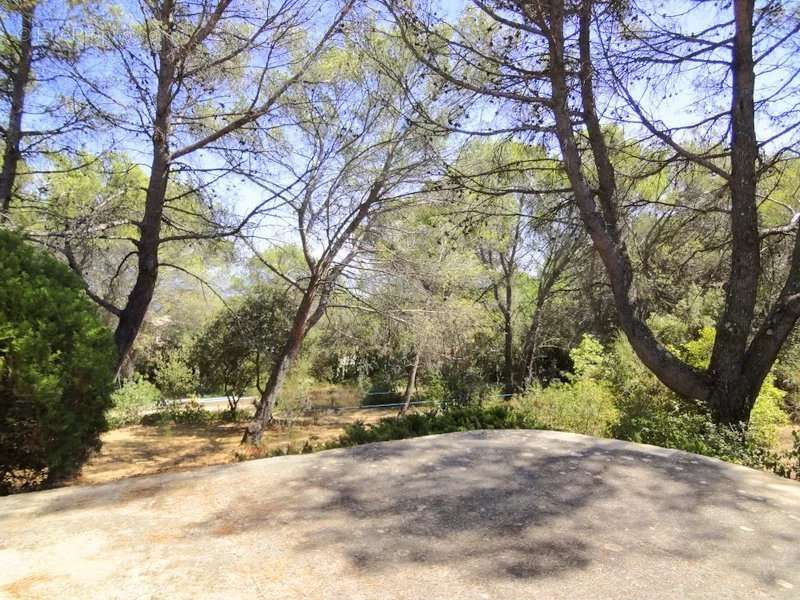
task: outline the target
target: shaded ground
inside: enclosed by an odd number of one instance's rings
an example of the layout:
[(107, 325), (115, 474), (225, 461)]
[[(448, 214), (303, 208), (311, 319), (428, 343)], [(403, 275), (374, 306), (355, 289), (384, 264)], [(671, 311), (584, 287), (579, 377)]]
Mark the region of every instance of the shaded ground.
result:
[[(84, 466), (80, 475), (71, 484), (97, 484), (132, 476), (233, 462), (241, 439), (244, 423), (203, 425), (133, 426), (110, 431), (102, 436), (103, 447)], [(263, 444), (268, 448), (284, 448), (288, 444), (301, 444), (307, 440), (320, 443), (335, 439), (342, 433), (344, 426), (357, 420), (372, 422), (386, 416), (396, 414), (396, 411), (380, 411), (372, 409), (325, 413), (312, 417), (307, 416), (292, 418), (291, 425), (268, 431)]]
[(465, 599), (510, 598), (796, 598), (800, 589), (800, 484), (763, 473), (681, 452), (563, 433), (530, 431), (478, 431), (371, 445), (310, 455), (283, 457), (126, 480), (102, 486), (69, 488), (0, 498), (0, 596), (31, 598), (349, 598)]

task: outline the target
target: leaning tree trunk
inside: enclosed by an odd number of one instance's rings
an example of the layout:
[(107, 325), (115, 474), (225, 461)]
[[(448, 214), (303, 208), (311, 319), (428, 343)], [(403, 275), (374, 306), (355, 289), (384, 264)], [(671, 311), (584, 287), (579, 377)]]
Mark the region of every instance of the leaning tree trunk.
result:
[(312, 313), (312, 307), (317, 293), (313, 283), (304, 293), (287, 337), (287, 341), (275, 361), (271, 370), (270, 375), (260, 399), (253, 419), (246, 428), (241, 441), (255, 446), (261, 442), (264, 430), (273, 419), (274, 409), (277, 403), (278, 396), (287, 374), (298, 355), (307, 332)]
[[(158, 256), (162, 219), (170, 168), (170, 156), (169, 141), (173, 88), (176, 74), (175, 47), (170, 35), (161, 36), (155, 118), (153, 123), (151, 171), (146, 192), (144, 216), (139, 224), (139, 238), (137, 242), (138, 268), (136, 280), (124, 307), (120, 312), (114, 336), (117, 349), (117, 371), (118, 375), (128, 355), (143, 323), (156, 288), (159, 264)], [(170, 12), (162, 16), (165, 21), (172, 17)]]
[(416, 350), (414, 356), (413, 362), (409, 365), (407, 383), (403, 397), (403, 404), (397, 414), (402, 415), (408, 411), (416, 384), (418, 369), (420, 361), (420, 354), (419, 350)]
[(19, 61), (10, 77), (12, 85), (11, 102), (7, 127), (4, 140), (5, 144), (2, 167), (0, 171), (0, 200), (3, 218), (9, 213), (16, 178), (18, 165), (21, 158), (20, 149), (22, 133), (22, 118), (24, 111), (26, 88), (29, 83), (33, 52), (32, 33), (35, 4), (31, 3), (20, 10), (22, 18), (19, 49)]
[(523, 350), (522, 375), (523, 384), (526, 390), (531, 386), (538, 375), (536, 367), (536, 362), (538, 355), (540, 343), (541, 318), (544, 305), (549, 290), (545, 288), (540, 288), (530, 325), (526, 337)]

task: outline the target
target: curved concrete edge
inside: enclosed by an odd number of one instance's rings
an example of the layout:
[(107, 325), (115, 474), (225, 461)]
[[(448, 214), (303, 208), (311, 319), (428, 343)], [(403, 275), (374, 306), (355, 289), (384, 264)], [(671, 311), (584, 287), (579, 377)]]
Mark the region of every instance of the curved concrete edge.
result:
[(438, 434), (380, 442), (376, 442), (343, 448), (338, 448), (307, 454), (298, 454), (270, 457), (182, 469), (170, 472), (132, 476), (115, 481), (97, 484), (63, 486), (55, 488), (0, 497), (0, 512), (4, 503), (27, 502), (35, 496), (53, 498), (63, 494), (87, 492), (104, 488), (118, 488), (123, 489), (141, 484), (149, 485), (155, 482), (167, 483), (185, 480), (230, 469), (257, 469), (268, 461), (272, 464), (301, 464), (311, 457), (325, 456), (336, 457), (354, 453), (369, 452), (370, 448), (390, 447), (394, 445), (414, 444), (419, 440), (433, 440), (451, 437), (478, 438), (508, 434), (532, 434), (543, 439), (598, 444), (610, 450), (636, 452), (643, 452), (666, 459), (687, 461), (691, 464), (704, 463), (743, 477), (751, 476), (771, 479), (771, 484), (790, 493), (800, 493), (800, 482), (781, 477), (775, 474), (715, 458), (680, 450), (610, 438), (601, 438), (577, 433), (536, 429), (481, 429), (461, 432)]
[(363, 599), (379, 598), (463, 600), (539, 597), (573, 599), (618, 598), (796, 598), (800, 585), (800, 484), (762, 472), (680, 451), (559, 432), (530, 430), (487, 430), (431, 436), (149, 476), (100, 485), (44, 491), (0, 499), (0, 597), (200, 598)]

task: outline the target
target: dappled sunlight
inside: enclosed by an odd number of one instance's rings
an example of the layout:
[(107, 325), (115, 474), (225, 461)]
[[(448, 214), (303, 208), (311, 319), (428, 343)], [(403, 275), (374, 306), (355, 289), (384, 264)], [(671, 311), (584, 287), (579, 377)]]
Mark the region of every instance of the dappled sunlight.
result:
[[(747, 590), (766, 597), (789, 597), (800, 584), (793, 566), (800, 562), (800, 484), (749, 469), (677, 451), (565, 433), (517, 430), (465, 432), (336, 450), (313, 455), (283, 457), (133, 479), (95, 487), (78, 487), (4, 499), (0, 505), (1, 522), (12, 543), (4, 551), (14, 570), (0, 577), (0, 586), (33, 585), (38, 593), (84, 589), (98, 560), (114, 566), (94, 582), (102, 590), (113, 583), (116, 593), (154, 593), (163, 586), (178, 587), (187, 597), (200, 589), (204, 595), (239, 595), (254, 586), (265, 597), (293, 598), (384, 597), (471, 597), (526, 597), (534, 592), (545, 597), (615, 597), (623, 584), (632, 597), (693, 597), (700, 590)], [(236, 562), (235, 573), (247, 573), (247, 578), (220, 575), (220, 556)], [(44, 530), (57, 523), (60, 539), (54, 541)], [(40, 526), (32, 530), (24, 525), (34, 515)], [(146, 565), (146, 583), (133, 565)], [(74, 555), (73, 544), (84, 544), (82, 551)]]
[[(72, 483), (80, 485), (104, 483), (126, 477), (233, 462), (239, 450), (245, 421), (237, 423), (217, 423), (190, 425), (131, 426), (111, 431), (102, 436), (103, 447), (89, 459), (79, 476)], [(337, 439), (347, 424), (360, 420), (369, 423), (395, 413), (389, 410), (367, 410), (327, 411), (321, 410), (313, 415), (299, 413), (291, 418), (284, 416), (264, 437), (262, 446), (264, 451), (282, 449), (288, 446), (302, 445), (306, 440), (318, 445)], [(321, 393), (319, 401), (325, 403), (341, 400), (335, 394)]]

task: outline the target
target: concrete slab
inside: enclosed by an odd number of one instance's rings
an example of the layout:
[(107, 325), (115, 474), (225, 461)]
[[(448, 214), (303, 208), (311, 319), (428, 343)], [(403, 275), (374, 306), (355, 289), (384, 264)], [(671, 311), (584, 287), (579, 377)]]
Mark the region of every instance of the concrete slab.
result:
[(676, 451), (563, 433), (531, 431), (499, 431), (451, 434), (307, 455), (278, 458), (139, 478), (93, 487), (71, 488), (0, 498), (0, 598), (221, 598), (307, 599), (706, 598), (800, 598), (800, 484), (763, 473)]

